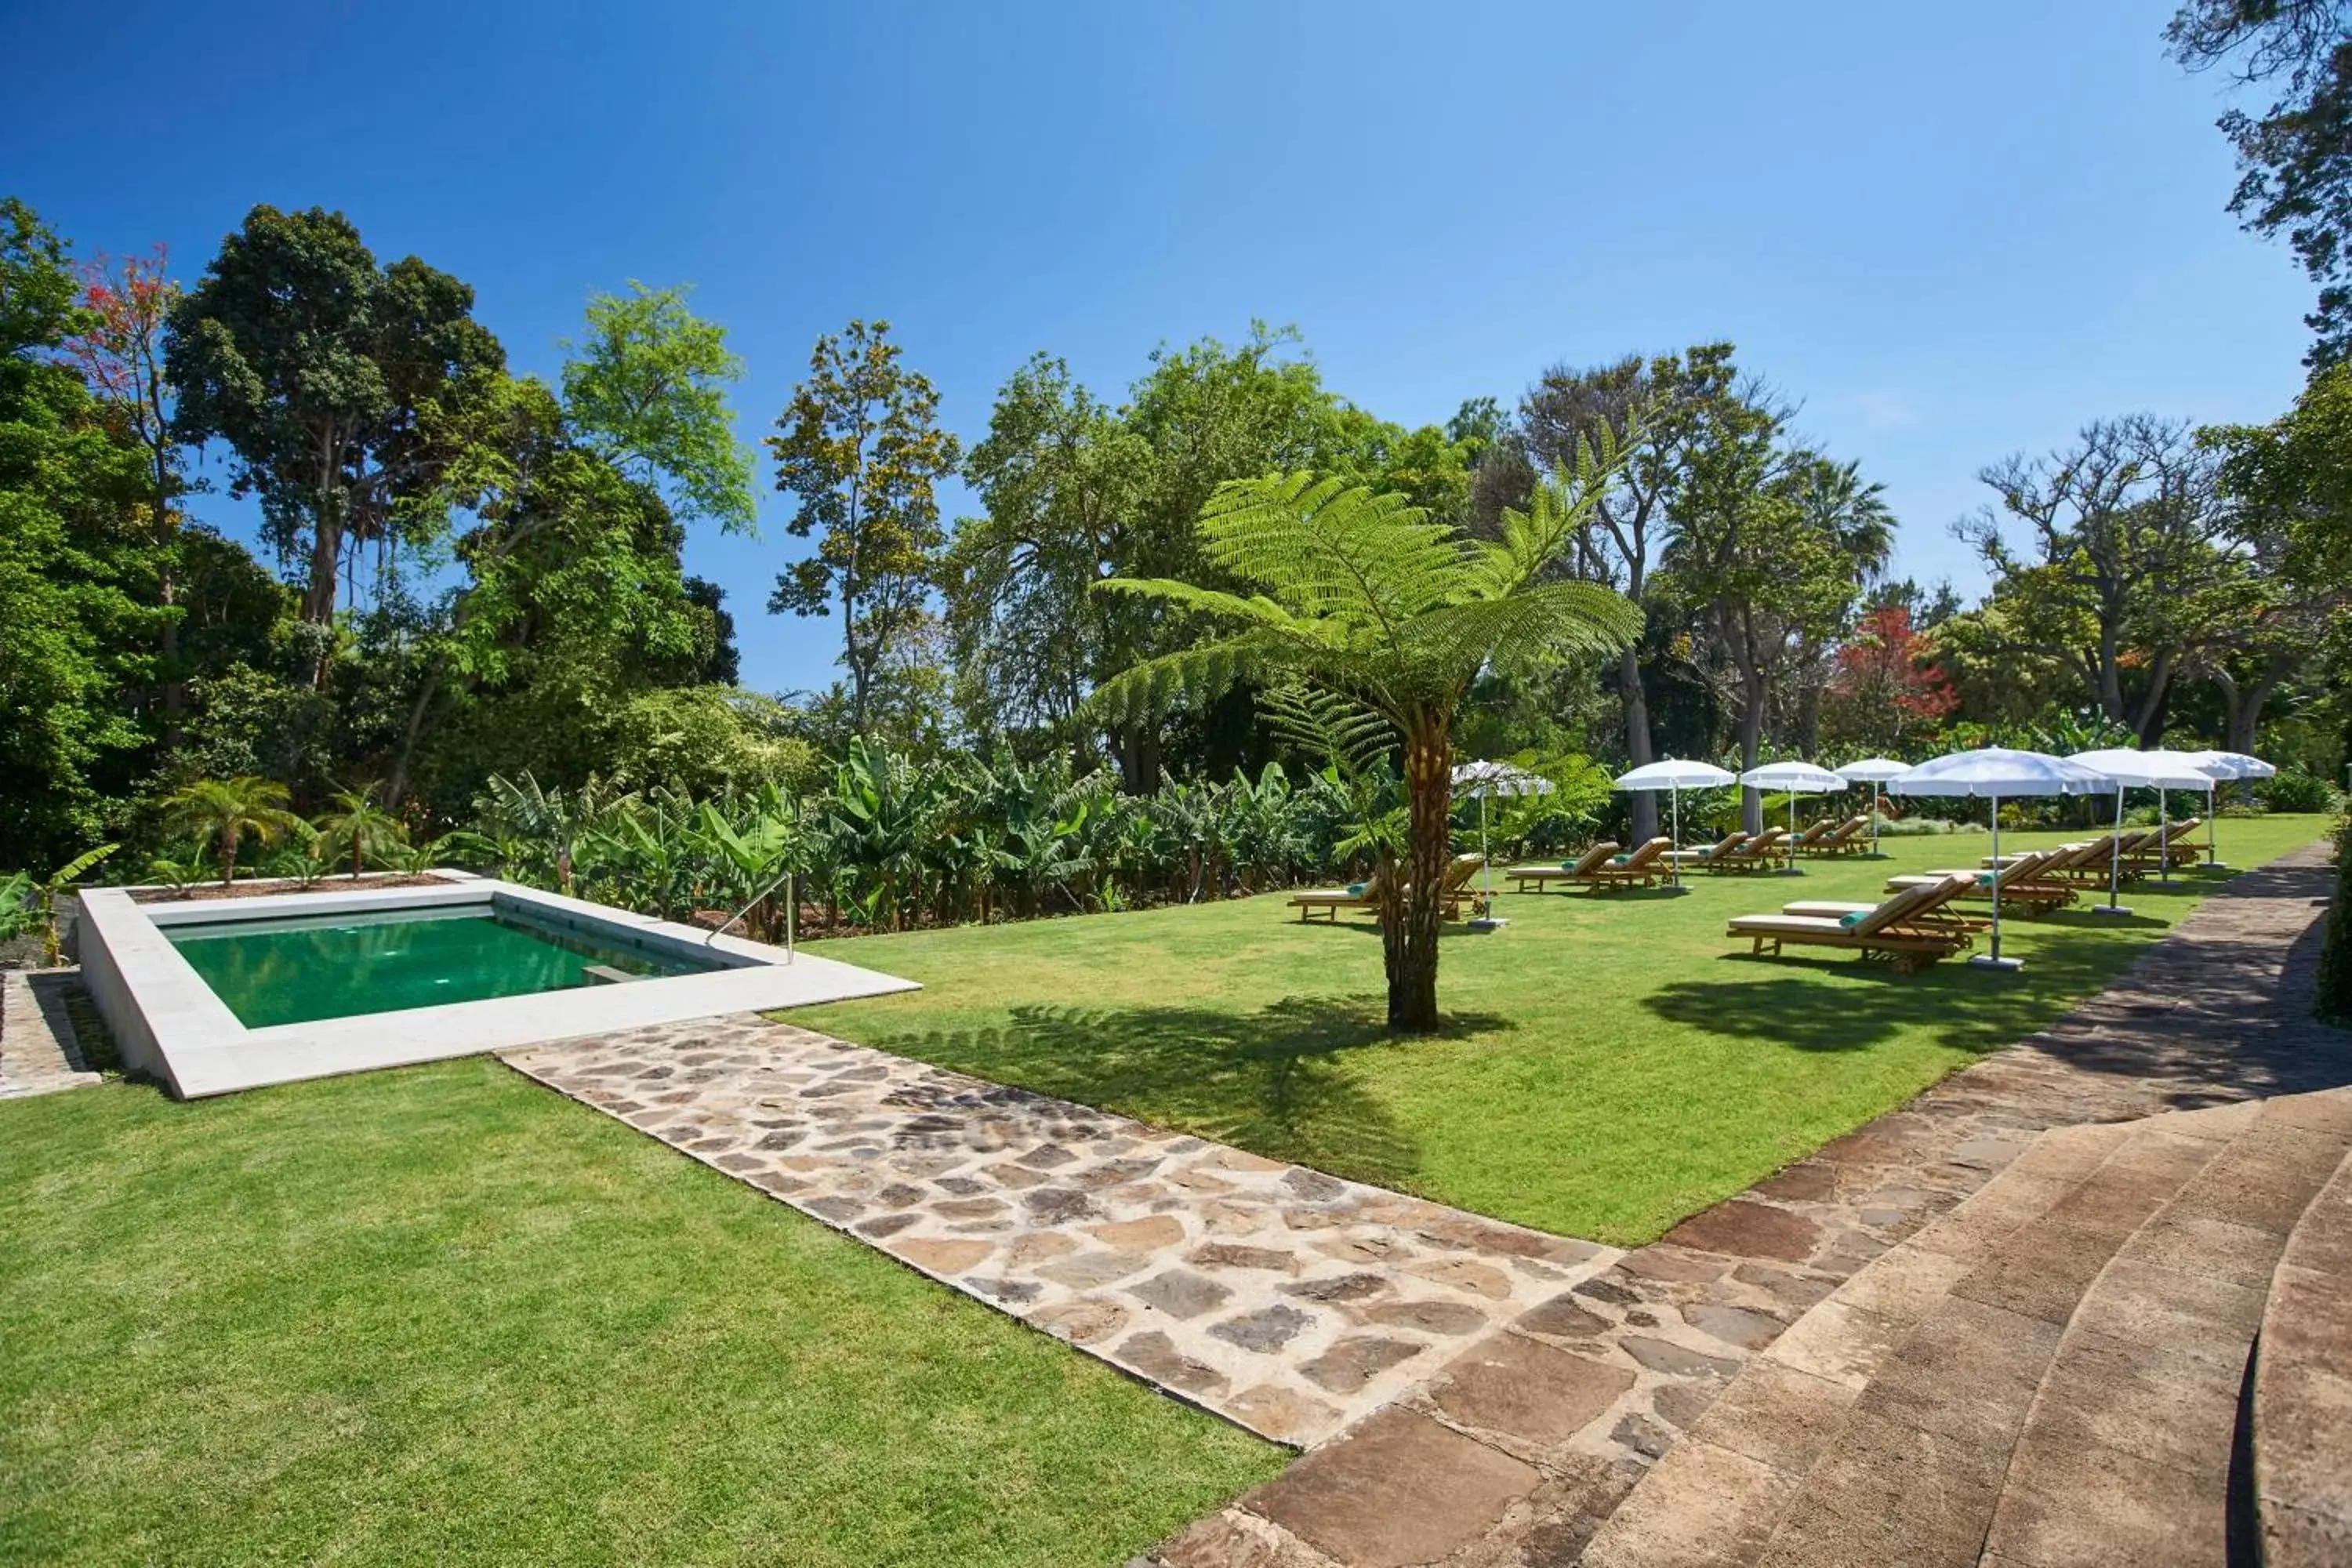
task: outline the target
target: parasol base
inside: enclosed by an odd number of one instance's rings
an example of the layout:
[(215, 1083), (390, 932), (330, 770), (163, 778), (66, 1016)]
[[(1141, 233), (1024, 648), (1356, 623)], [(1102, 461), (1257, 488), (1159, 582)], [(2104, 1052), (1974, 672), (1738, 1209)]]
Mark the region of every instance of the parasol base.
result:
[(2023, 968), (2023, 960), (2007, 957), (1995, 957), (1989, 954), (1971, 955), (1967, 961), (1969, 967), (2007, 972), (2014, 972)]
[(2129, 917), (2134, 913), (2130, 907), (2115, 904), (2091, 906), (2090, 913), (2112, 917)]
[(1486, 917), (1481, 917), (1466, 921), (1466, 930), (1478, 932), (1491, 932), (1501, 929), (1508, 923), (1508, 919)]

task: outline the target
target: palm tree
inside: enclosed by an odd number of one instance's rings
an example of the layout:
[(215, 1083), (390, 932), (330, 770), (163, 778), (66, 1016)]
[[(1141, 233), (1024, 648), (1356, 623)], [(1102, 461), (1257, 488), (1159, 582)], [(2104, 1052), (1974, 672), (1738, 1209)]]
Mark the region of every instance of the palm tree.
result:
[(233, 882), (241, 838), (249, 834), (267, 847), (287, 832), (299, 830), (308, 826), (286, 806), (290, 796), (285, 785), (258, 776), (245, 775), (225, 780), (199, 780), (189, 783), (163, 798), (162, 804), (167, 830), (191, 837), (200, 845), (217, 842), (225, 888)]
[(354, 879), (362, 874), (366, 860), (394, 858), (408, 842), (407, 827), (379, 806), (375, 799), (380, 784), (370, 783), (355, 790), (338, 791), (332, 795), (335, 810), (316, 819), (314, 824), (320, 831), (322, 851), (334, 855), (348, 853)]
[(1386, 720), (1402, 742), (1409, 821), (1404, 896), (1381, 913), (1391, 1027), (1424, 1033), (1439, 1026), (1436, 991), (1441, 887), (1451, 853), (1451, 730), (1458, 702), (1483, 667), (1543, 650), (1597, 656), (1622, 648), (1640, 634), (1639, 609), (1599, 583), (1562, 579), (1562, 562), (1617, 471), (1617, 451), (1609, 443), (1597, 459), (1591, 448), (1538, 489), (1528, 512), (1505, 511), (1499, 540), (1479, 542), (1428, 520), (1402, 498), (1303, 473), (1223, 483), (1204, 508), (1198, 525), (1208, 563), (1260, 591), (1244, 595), (1166, 579), (1108, 579), (1097, 586), (1155, 599), (1234, 626), (1228, 634), (1135, 666), (1106, 685), (1096, 700), (1109, 710), (1136, 714), (1180, 689), (1206, 694), (1244, 678), (1265, 683), (1289, 678), (1342, 695)]

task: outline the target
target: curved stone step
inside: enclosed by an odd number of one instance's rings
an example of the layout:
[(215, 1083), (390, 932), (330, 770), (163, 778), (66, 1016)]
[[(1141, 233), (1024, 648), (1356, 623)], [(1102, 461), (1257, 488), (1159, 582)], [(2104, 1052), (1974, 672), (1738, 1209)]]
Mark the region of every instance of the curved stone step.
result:
[[(2256, 1351), (2252, 1405), (2252, 1479), (2263, 1561), (2267, 1568), (2313, 1568), (2352, 1562), (2352, 1152), (2348, 1152), (2291, 1232), (2268, 1287)], [(2293, 1110), (2301, 1125), (2352, 1141), (2352, 1093), (2307, 1097)]]
[(2286, 1237), (2345, 1157), (2345, 1139), (2314, 1117), (2315, 1095), (2238, 1108), (2238, 1131), (2105, 1264), (2071, 1313), (2007, 1466), (1983, 1560), (2033, 1568), (2102, 1560), (2153, 1563), (2220, 1563), (2228, 1558), (2231, 1455), (2247, 1363)]
[(2138, 1305), (2124, 1286), (2149, 1283), (2146, 1271), (2231, 1238), (2210, 1228), (2245, 1217), (2233, 1194), (2249, 1186), (2242, 1143), (2263, 1126), (2263, 1107), (2251, 1102), (2124, 1123), (2065, 1128), (2044, 1133), (1975, 1196), (1858, 1273), (1753, 1361), (1595, 1534), (1580, 1561), (1617, 1568), (1669, 1564), (1978, 1563), (2003, 1502), (2014, 1452), (2084, 1301), (2095, 1297), (2120, 1257), (2113, 1310)]

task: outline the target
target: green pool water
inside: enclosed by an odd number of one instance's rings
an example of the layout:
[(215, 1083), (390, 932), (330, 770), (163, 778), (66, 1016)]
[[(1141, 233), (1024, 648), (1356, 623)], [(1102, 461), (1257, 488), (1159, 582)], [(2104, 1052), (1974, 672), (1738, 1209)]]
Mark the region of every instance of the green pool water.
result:
[(712, 968), (528, 921), (506, 910), (470, 905), (455, 909), (209, 923), (165, 929), (171, 942), (245, 1026), (259, 1027), (568, 989), (589, 984), (583, 966), (599, 963), (637, 976), (689, 973)]

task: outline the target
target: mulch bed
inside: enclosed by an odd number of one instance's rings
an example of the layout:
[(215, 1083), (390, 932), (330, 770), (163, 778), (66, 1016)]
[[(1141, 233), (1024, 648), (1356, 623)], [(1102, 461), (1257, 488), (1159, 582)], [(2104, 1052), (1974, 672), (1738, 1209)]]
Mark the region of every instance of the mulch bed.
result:
[(301, 893), (316, 893), (416, 887), (447, 887), (448, 879), (426, 874), (371, 875), (355, 881), (348, 876), (328, 878), (307, 885), (282, 879), (262, 879), (236, 883), (226, 888), (218, 884), (196, 884), (176, 889), (142, 889), (131, 892), (135, 902), (149, 903), (235, 899)]

